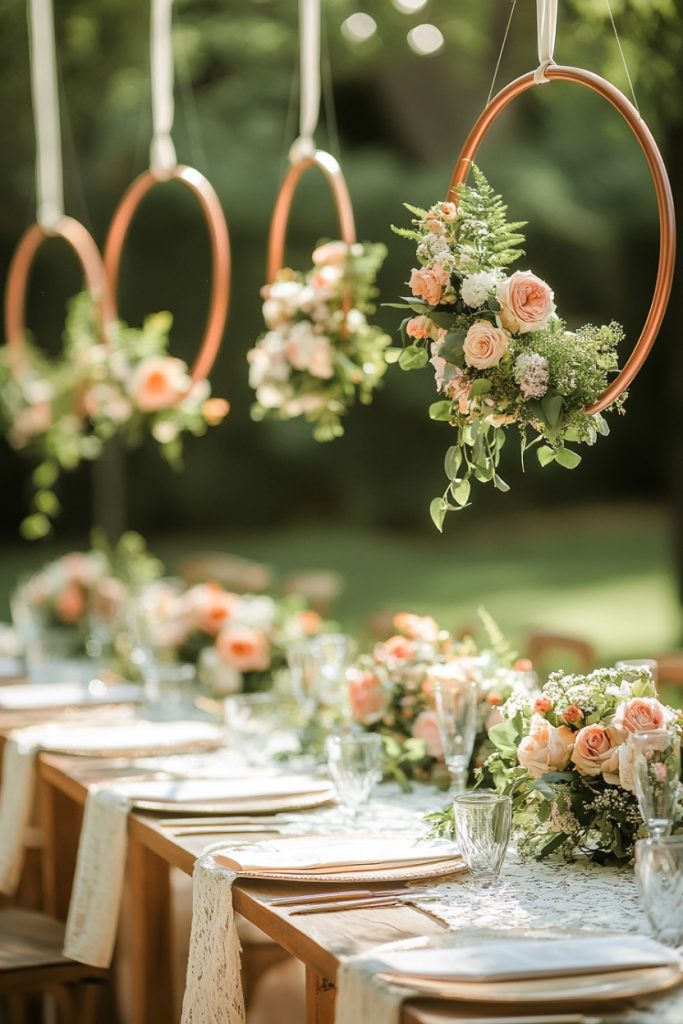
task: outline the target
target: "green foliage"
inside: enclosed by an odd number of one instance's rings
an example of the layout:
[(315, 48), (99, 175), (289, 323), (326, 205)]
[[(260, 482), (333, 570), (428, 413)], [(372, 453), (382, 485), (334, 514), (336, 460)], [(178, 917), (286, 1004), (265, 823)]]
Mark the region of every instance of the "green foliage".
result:
[(467, 266), (467, 273), (507, 267), (518, 260), (525, 253), (521, 247), (526, 237), (519, 231), (527, 222), (508, 222), (507, 217), (507, 206), (500, 195), (496, 194), (479, 168), (474, 164), (471, 169), (474, 186), (464, 182), (456, 187), (455, 198), (461, 212), (462, 229), (459, 234), (459, 244), (467, 249), (470, 260)]

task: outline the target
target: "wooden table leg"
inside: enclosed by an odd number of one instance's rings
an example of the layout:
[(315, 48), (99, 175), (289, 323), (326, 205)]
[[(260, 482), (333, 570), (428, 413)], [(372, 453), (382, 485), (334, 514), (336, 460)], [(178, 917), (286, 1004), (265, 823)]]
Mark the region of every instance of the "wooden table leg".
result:
[(39, 815), (43, 836), (42, 859), (42, 879), (44, 910), (61, 920), (66, 920), (73, 881), (83, 814), (83, 808), (40, 776), (39, 781)]
[(333, 1024), (335, 1007), (336, 989), (334, 985), (311, 968), (306, 966), (306, 1024)]
[(131, 839), (128, 856), (128, 880), (130, 887), (130, 926), (126, 941), (130, 943), (131, 954), (132, 1024), (174, 1024), (172, 973), (170, 888), (169, 865), (155, 853)]

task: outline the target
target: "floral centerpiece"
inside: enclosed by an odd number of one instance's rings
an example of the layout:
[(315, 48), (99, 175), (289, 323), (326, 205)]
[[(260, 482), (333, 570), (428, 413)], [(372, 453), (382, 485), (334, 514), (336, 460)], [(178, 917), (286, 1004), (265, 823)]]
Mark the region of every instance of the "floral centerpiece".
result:
[(512, 693), (531, 692), (536, 685), (530, 663), (518, 660), (488, 615), (480, 611), (489, 636), (490, 647), (479, 649), (471, 636), (458, 643), (430, 617), (405, 612), (397, 614), (393, 621), (395, 633), (359, 659), (352, 672), (349, 683), (349, 699), (352, 718), (361, 727), (383, 735), (387, 772), (405, 787), (411, 778), (447, 786), (449, 778), (443, 759), (443, 750), (434, 703), (432, 672), (439, 666), (445, 666), (452, 677), (477, 681), (479, 693), (479, 725), (472, 763), (474, 768), (487, 757), (487, 727), (500, 720), (498, 709)]
[(273, 282), (262, 289), (264, 319), (267, 329), (248, 354), (250, 384), (257, 395), (251, 414), (257, 421), (267, 417), (286, 420), (302, 416), (313, 425), (315, 440), (328, 441), (343, 434), (342, 416), (357, 397), (363, 403), (368, 404), (386, 369), (384, 353), (391, 341), (380, 328), (369, 323), (366, 316), (374, 311), (375, 279), (386, 255), (386, 248), (379, 244), (360, 243), (349, 246), (339, 240), (318, 245), (312, 256), (313, 268), (303, 274), (284, 268)]
[[(533, 702), (514, 695), (501, 707), (502, 721), (489, 730), (495, 749), (481, 773), (489, 777), (498, 791), (513, 795), (513, 824), (518, 836), (518, 849), (523, 856), (541, 859), (554, 854), (569, 862), (582, 855), (600, 863), (632, 859), (635, 840), (645, 833), (634, 792), (628, 736), (637, 730), (676, 727), (677, 712), (659, 702), (651, 675), (647, 669), (602, 669), (583, 676), (554, 672)], [(430, 816), (439, 831), (452, 831), (452, 810)]]
[(21, 524), (22, 533), (31, 540), (47, 535), (60, 508), (54, 489), (61, 472), (74, 469), (83, 461), (98, 459), (106, 442), (118, 434), (130, 448), (139, 444), (148, 431), (160, 445), (165, 458), (177, 469), (181, 464), (183, 432), (198, 436), (222, 420), (230, 408), (225, 400), (211, 397), (208, 380), (192, 381), (186, 362), (168, 355), (171, 315), (161, 312), (147, 318), (141, 328), (131, 328), (120, 321), (108, 327), (106, 344), (98, 329), (91, 296), (83, 292), (70, 302), (65, 326), (63, 354), (57, 360), (46, 357), (27, 340), (23, 346), (7, 345), (0, 351), (0, 421), (12, 446), (39, 461), (33, 473), (32, 513)]
[(164, 579), (148, 587), (142, 598), (142, 612), (158, 658), (196, 664), (200, 682), (212, 696), (221, 697), (234, 693), (258, 691), (271, 688), (286, 665), (286, 651), (288, 644), (317, 634), (328, 627), (319, 614), (306, 606), (303, 598), (293, 595), (277, 600), (270, 596), (232, 593), (214, 583), (197, 584), (183, 591)]
[[(569, 470), (579, 465), (580, 455), (569, 445), (580, 442), (592, 443), (609, 429), (603, 416), (585, 412), (605, 390), (611, 373), (618, 368), (616, 350), (624, 332), (616, 322), (600, 327), (585, 325), (571, 332), (556, 311), (554, 293), (548, 284), (529, 270), (508, 271), (508, 267), (523, 255), (523, 222), (509, 223), (506, 206), (477, 167), (472, 168), (473, 184), (459, 184), (451, 201), (434, 204), (429, 210), (406, 206), (413, 215), (413, 228), (393, 228), (400, 235), (416, 242), (419, 267), (412, 270), (409, 284), (412, 294), (396, 306), (412, 312), (401, 323), (402, 348), (389, 350), (388, 358), (406, 371), (432, 365), (439, 399), (430, 406), (429, 415), (456, 428), (455, 440), (445, 455), (445, 468), (449, 483), (443, 496), (432, 500), (430, 511), (436, 526), (441, 530), (447, 512), (468, 506), (472, 482), (490, 483), (502, 492), (510, 489), (497, 471), (508, 428), (515, 427), (520, 435), (522, 453), (538, 443), (537, 456), (542, 467), (554, 462)], [(621, 412), (623, 400), (618, 400), (614, 406)]]

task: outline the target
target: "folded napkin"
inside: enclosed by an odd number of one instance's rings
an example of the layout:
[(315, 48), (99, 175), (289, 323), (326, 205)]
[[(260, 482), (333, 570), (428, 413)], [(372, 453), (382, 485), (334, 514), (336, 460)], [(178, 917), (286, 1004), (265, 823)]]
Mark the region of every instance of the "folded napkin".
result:
[(418, 994), (404, 987), (393, 986), (377, 976), (385, 966), (370, 953), (342, 960), (337, 971), (336, 985), (337, 989), (337, 996), (335, 1004), (335, 1024), (400, 1024), (402, 1006), (405, 1001)]
[(316, 794), (332, 796), (332, 790), (329, 783), (304, 776), (265, 776), (245, 778), (243, 774), (230, 778), (168, 780), (147, 780), (137, 783), (131, 783), (127, 791), (134, 802), (162, 802), (187, 804), (225, 801), (248, 805), (251, 801), (274, 797), (301, 797)]
[(672, 950), (649, 938), (640, 935), (594, 936), (588, 934), (564, 939), (542, 939), (521, 937), (486, 940), (464, 947), (413, 949), (381, 954), (382, 970), (407, 975), (411, 978), (439, 979), (466, 982), (496, 982), (527, 978), (560, 977), (681, 964), (681, 958)]
[(141, 687), (130, 684), (120, 684), (109, 686), (99, 680), (87, 685), (75, 682), (51, 684), (25, 684), (0, 686), (0, 711), (32, 711), (107, 704), (130, 703), (138, 702), (141, 697)]
[(223, 851), (215, 856), (219, 863), (244, 875), (285, 874), (310, 874), (366, 873), (380, 867), (385, 870), (435, 864), (456, 860), (459, 855), (455, 844), (442, 840), (422, 842), (394, 837), (379, 839), (361, 835), (330, 837), (297, 837), (251, 844), (243, 849)]
[(24, 858), (25, 835), (32, 815), (35, 790), (35, 755), (39, 748), (38, 739), (34, 731), (27, 729), (11, 734), (5, 741), (2, 765), (2, 785), (0, 789), (0, 892), (8, 896), (15, 892), (20, 880)]

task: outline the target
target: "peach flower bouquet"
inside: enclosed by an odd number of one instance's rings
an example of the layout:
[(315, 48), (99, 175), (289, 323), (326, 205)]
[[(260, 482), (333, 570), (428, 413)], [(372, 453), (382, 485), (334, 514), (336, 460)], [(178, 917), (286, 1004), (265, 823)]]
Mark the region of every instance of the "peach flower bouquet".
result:
[[(599, 669), (587, 675), (552, 674), (535, 700), (524, 700), (514, 695), (501, 707), (502, 720), (488, 731), (495, 749), (482, 770), (499, 791), (513, 795), (513, 818), (520, 854), (540, 859), (556, 854), (568, 861), (584, 855), (599, 863), (631, 860), (636, 839), (645, 833), (634, 792), (627, 740), (630, 734), (640, 730), (683, 727), (679, 713), (659, 701), (649, 669)], [(447, 824), (447, 816), (436, 816), (437, 824)], [(683, 825), (683, 807), (679, 807), (679, 825)]]
[(140, 328), (131, 328), (121, 321), (109, 326), (106, 345), (97, 326), (91, 295), (84, 292), (70, 301), (65, 327), (63, 352), (59, 358), (48, 358), (27, 342), (24, 346), (6, 345), (0, 352), (0, 422), (11, 445), (39, 461), (32, 475), (32, 509), (21, 525), (21, 533), (30, 540), (48, 535), (61, 508), (54, 489), (61, 473), (76, 468), (81, 462), (99, 459), (106, 442), (116, 435), (123, 438), (128, 447), (136, 447), (148, 433), (157, 441), (166, 460), (176, 469), (181, 465), (183, 434), (203, 435), (209, 426), (218, 425), (230, 409), (225, 399), (212, 397), (208, 380), (192, 381), (187, 363), (169, 354), (170, 313), (161, 312), (148, 317)]
[(357, 398), (364, 404), (369, 403), (387, 368), (384, 353), (391, 340), (379, 327), (369, 322), (368, 316), (374, 312), (375, 279), (387, 253), (382, 244), (357, 243), (350, 246), (338, 239), (319, 244), (312, 254), (312, 268), (302, 274), (284, 267), (274, 281), (261, 289), (266, 330), (248, 353), (249, 382), (257, 398), (251, 409), (254, 420), (273, 419), (286, 420), (301, 418), (312, 424), (316, 441), (329, 441), (344, 434), (342, 417)]
[(427, 210), (405, 204), (413, 216), (412, 228), (393, 228), (398, 235), (417, 243), (418, 266), (412, 269), (408, 283), (411, 294), (393, 306), (407, 313), (400, 326), (401, 346), (387, 350), (387, 360), (408, 371), (432, 365), (438, 399), (429, 406), (430, 418), (447, 422), (456, 430), (455, 440), (445, 454), (446, 491), (431, 502), (430, 513), (439, 531), (448, 512), (467, 507), (474, 482), (488, 483), (501, 492), (510, 489), (498, 471), (508, 429), (514, 427), (520, 437), (522, 453), (535, 445), (541, 467), (553, 463), (572, 470), (582, 460), (571, 444), (582, 442), (593, 444), (599, 435), (609, 433), (604, 416), (585, 412), (605, 390), (611, 374), (618, 369), (616, 350), (624, 332), (616, 322), (598, 328), (588, 325), (571, 332), (557, 313), (553, 288), (530, 270), (508, 270), (522, 255), (524, 222), (509, 223), (506, 206), (477, 167), (472, 167), (472, 184), (459, 184), (450, 201), (437, 203)]

